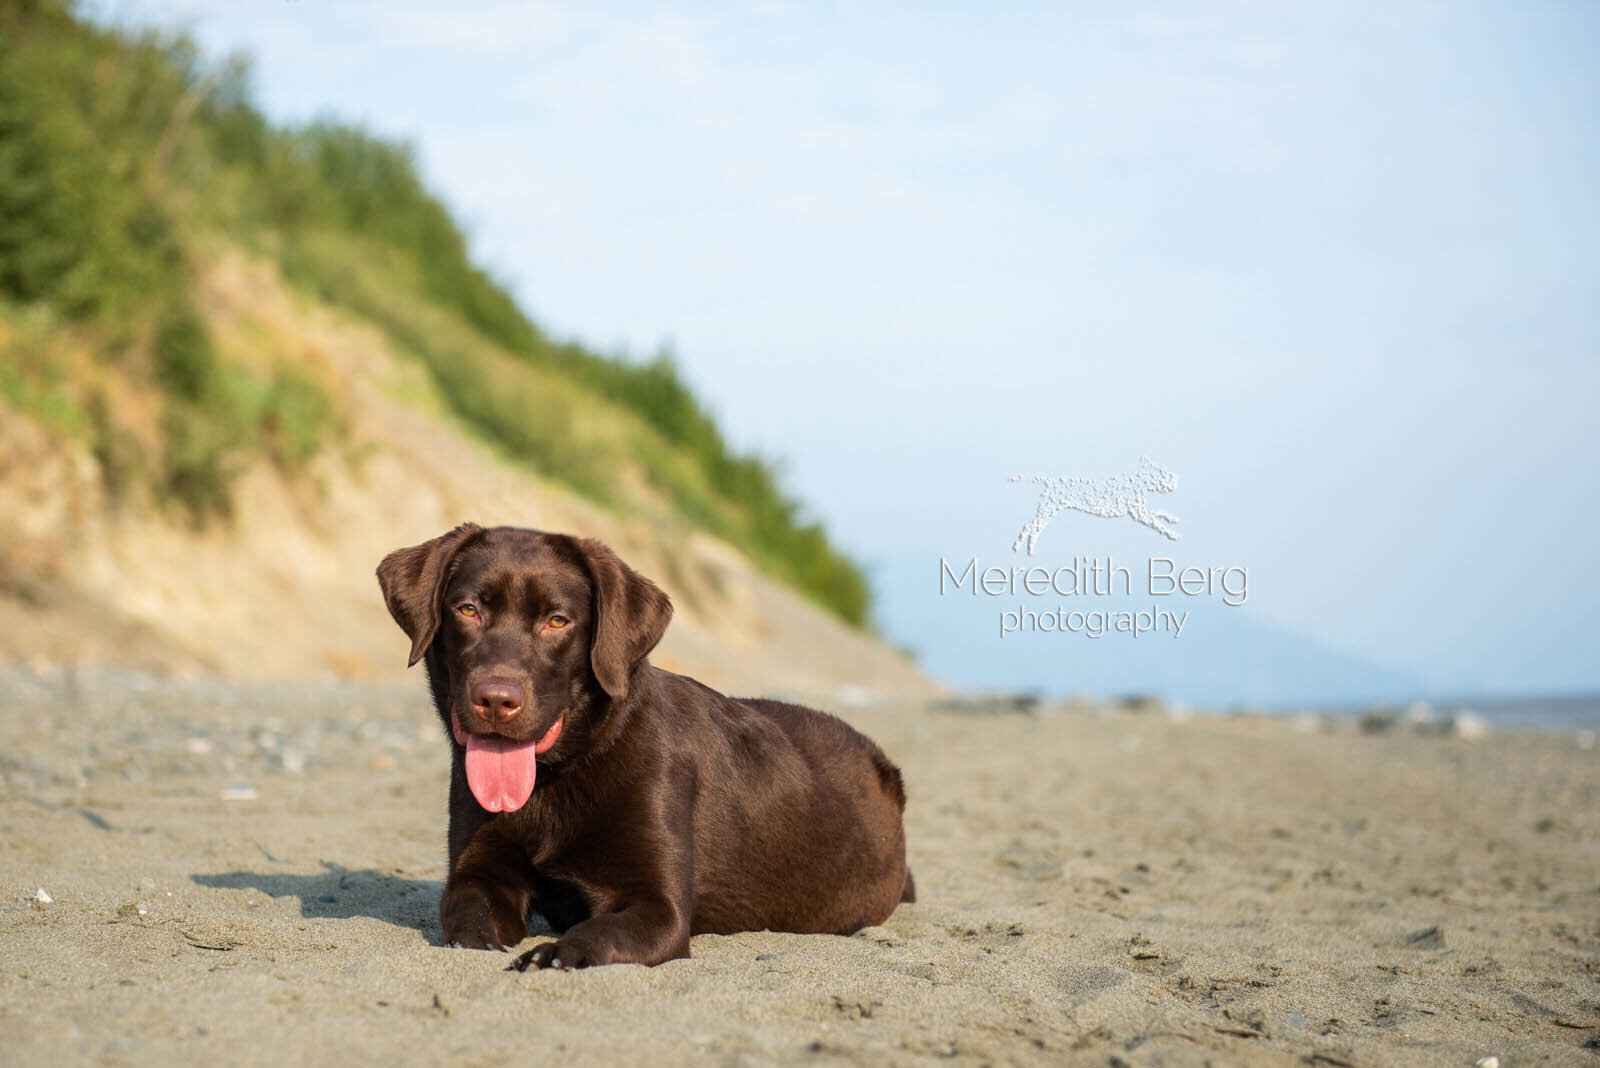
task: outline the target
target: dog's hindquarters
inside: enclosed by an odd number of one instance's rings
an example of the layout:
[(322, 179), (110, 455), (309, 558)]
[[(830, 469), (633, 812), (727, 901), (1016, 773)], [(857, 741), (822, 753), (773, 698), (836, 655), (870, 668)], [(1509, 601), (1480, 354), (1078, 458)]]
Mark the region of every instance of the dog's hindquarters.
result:
[[(902, 814), (906, 798), (902, 774), (877, 745), (834, 716), (806, 707), (762, 699), (739, 700), (745, 723), (730, 725), (740, 747), (756, 736), (773, 749), (758, 762), (764, 774), (742, 794), (742, 812), (764, 811), (746, 827), (747, 862), (740, 868), (747, 879), (754, 869), (768, 872), (775, 892), (763, 896), (773, 913), (746, 917), (743, 929), (767, 928), (797, 932), (849, 933), (885, 921), (909, 890)], [(698, 931), (702, 904), (722, 912), (715, 901), (696, 900)], [(714, 877), (706, 888), (713, 893), (722, 879)], [(701, 889), (697, 862), (697, 898)]]

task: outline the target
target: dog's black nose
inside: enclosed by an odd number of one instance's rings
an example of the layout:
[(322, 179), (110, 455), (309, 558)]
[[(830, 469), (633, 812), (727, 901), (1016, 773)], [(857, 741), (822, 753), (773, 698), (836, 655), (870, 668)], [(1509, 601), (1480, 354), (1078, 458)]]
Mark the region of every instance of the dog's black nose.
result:
[(521, 711), (524, 703), (524, 692), (522, 687), (514, 681), (501, 678), (488, 678), (473, 684), (470, 694), (474, 709), (482, 718), (489, 721), (514, 719)]

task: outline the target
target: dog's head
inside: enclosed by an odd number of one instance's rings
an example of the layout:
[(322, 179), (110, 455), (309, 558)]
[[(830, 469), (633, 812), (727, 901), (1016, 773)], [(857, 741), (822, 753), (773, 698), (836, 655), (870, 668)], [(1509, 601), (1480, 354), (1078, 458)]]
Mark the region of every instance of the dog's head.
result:
[(592, 715), (627, 697), (639, 666), (661, 638), (673, 612), (670, 600), (655, 584), (626, 565), (600, 541), (507, 527), (488, 529), (467, 523), (438, 538), (388, 554), (376, 571), (391, 615), (412, 640), (410, 665), (426, 655), (437, 696), (448, 706), (452, 735), (467, 751), (468, 780), (481, 805), (492, 812), (519, 808), (532, 791), (536, 758), (554, 762), (573, 756), (589, 736)]
[(1166, 493), (1175, 491), (1178, 483), (1177, 475), (1147, 457), (1141, 457), (1138, 466), (1138, 481), (1143, 488), (1150, 492)]

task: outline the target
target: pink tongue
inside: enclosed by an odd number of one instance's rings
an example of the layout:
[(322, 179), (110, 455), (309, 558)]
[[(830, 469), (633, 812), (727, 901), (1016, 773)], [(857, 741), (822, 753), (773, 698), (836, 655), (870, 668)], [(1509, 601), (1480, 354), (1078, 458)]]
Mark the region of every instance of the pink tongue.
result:
[(471, 791), (482, 807), (489, 812), (515, 811), (526, 803), (534, 788), (536, 775), (536, 741), (516, 742), (503, 738), (471, 735), (466, 738), (465, 769)]

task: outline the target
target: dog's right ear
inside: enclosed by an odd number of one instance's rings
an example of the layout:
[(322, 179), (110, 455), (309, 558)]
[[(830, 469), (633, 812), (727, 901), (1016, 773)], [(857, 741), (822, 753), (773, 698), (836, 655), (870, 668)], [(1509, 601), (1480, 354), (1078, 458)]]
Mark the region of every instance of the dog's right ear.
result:
[(634, 672), (661, 639), (674, 611), (669, 597), (657, 585), (622, 561), (612, 549), (594, 538), (567, 538), (593, 582), (593, 600), (596, 617), (591, 643), (591, 666), (597, 681), (614, 702), (626, 699)]
[(473, 523), (464, 523), (448, 533), (419, 545), (394, 551), (383, 559), (376, 572), (390, 615), (413, 641), (407, 667), (413, 666), (423, 656), (436, 634), (441, 619), (441, 603), (450, 563), (464, 545), (483, 532), (483, 528)]

